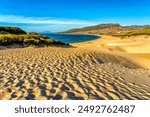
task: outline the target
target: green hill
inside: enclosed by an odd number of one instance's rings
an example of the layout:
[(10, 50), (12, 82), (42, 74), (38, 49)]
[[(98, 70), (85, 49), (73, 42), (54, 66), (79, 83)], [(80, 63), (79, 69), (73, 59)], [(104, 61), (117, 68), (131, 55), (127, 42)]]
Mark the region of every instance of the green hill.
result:
[(50, 38), (46, 36), (44, 36), (34, 32), (28, 33), (27, 33), (21, 29), (20, 28), (12, 27), (0, 27), (0, 46), (6, 46), (10, 45), (17, 44), (21, 46), (42, 46), (57, 45), (66, 45), (66, 44), (62, 42), (57, 40), (53, 40)]
[(0, 26), (0, 34), (28, 34), (23, 30), (22, 29), (15, 27), (10, 27)]

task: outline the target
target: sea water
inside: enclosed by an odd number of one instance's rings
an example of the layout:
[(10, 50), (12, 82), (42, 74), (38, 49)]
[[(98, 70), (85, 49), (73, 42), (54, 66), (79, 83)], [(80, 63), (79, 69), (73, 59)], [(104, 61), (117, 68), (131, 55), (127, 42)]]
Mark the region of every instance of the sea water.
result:
[(57, 34), (53, 33), (55, 34), (51, 33), (45, 33), (42, 35), (48, 36), (48, 37), (53, 39), (54, 40), (59, 40), (65, 43), (70, 43), (68, 44), (83, 42), (94, 40), (100, 38), (100, 36), (91, 35), (77, 34)]

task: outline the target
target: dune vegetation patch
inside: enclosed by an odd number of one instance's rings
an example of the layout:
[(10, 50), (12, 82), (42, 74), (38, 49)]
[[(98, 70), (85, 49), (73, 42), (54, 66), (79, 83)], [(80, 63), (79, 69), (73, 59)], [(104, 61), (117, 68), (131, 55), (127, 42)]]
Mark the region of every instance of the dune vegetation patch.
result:
[(123, 38), (133, 36), (146, 35), (150, 35), (150, 27), (145, 28), (141, 29), (140, 29), (128, 32), (129, 33), (126, 33), (116, 34), (112, 36), (117, 36)]
[(42, 46), (57, 45), (66, 45), (66, 44), (58, 40), (54, 40), (46, 36), (41, 35), (35, 32), (32, 32), (28, 33), (21, 29), (17, 27), (10, 27), (4, 26), (0, 26), (0, 46), (10, 46), (14, 44), (16, 44), (20, 46)]
[(0, 45), (3, 46), (14, 44), (25, 45), (23, 44), (30, 45), (34, 45), (36, 46), (45, 45), (49, 46), (47, 45), (64, 45), (64, 43), (60, 41), (56, 40), (53, 40), (46, 36), (44, 36), (37, 34), (26, 34), (22, 35), (8, 34), (1, 34), (0, 37)]
[(23, 30), (17, 27), (10, 27), (4, 26), (0, 26), (0, 34), (26, 34), (28, 33)]

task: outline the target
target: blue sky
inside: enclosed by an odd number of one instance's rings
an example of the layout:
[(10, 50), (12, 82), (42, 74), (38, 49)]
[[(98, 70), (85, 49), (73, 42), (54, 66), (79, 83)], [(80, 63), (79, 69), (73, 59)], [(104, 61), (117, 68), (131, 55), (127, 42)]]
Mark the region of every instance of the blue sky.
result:
[(0, 0), (0, 25), (11, 26), (17, 26), (22, 28), (27, 31), (35, 31), (39, 32), (44, 31), (49, 31), (54, 32), (66, 30), (68, 29), (81, 27), (99, 24), (104, 23), (119, 23), (123, 25), (136, 25), (134, 24), (141, 25), (150, 24), (150, 0)]

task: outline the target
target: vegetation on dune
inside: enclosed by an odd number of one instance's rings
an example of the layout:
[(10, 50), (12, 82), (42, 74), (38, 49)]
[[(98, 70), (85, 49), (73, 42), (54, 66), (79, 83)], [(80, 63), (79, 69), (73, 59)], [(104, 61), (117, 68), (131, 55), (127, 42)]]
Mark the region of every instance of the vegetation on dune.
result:
[(16, 44), (23, 45), (25, 44), (29, 46), (29, 45), (33, 45), (37, 46), (42, 45), (40, 46), (44, 45), (48, 45), (46, 46), (51, 45), (64, 45), (64, 43), (60, 41), (54, 40), (51, 39), (46, 36), (39, 35), (35, 34), (37, 35), (30, 34), (22, 35), (6, 34), (1, 34), (0, 37), (0, 45), (4, 45), (3, 46), (12, 44)]
[(15, 27), (4, 27), (0, 26), (0, 46), (6, 46), (8, 45), (17, 44), (21, 46), (31, 46), (29, 45), (38, 46), (42, 46), (57, 45), (64, 45), (66, 44), (62, 42), (57, 40), (53, 40), (46, 36), (41, 35), (35, 32), (32, 32), (28, 33), (19, 28)]
[(15, 27), (10, 27), (0, 26), (0, 34), (28, 34), (23, 30), (22, 29)]
[(145, 28), (141, 29), (140, 29), (126, 33), (114, 35), (112, 36), (118, 36), (123, 38), (126, 37), (134, 36), (143, 35), (150, 35), (150, 27)]
[(150, 28), (144, 28), (144, 29), (133, 31), (128, 33), (127, 35), (131, 36), (134, 35), (150, 35)]

